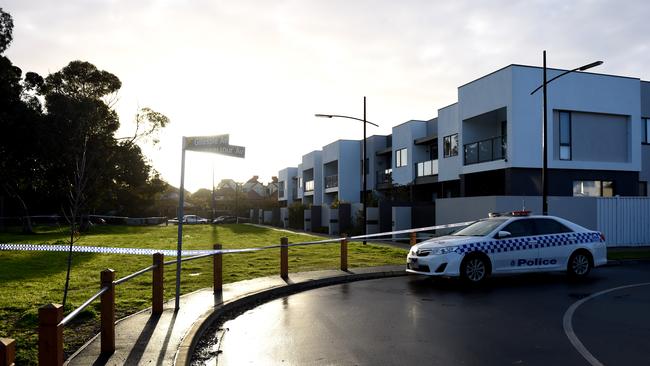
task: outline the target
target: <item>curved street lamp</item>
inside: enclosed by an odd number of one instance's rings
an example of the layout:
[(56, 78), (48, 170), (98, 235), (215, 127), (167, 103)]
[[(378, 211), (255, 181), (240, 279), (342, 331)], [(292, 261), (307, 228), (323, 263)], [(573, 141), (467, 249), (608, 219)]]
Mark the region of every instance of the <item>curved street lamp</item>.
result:
[[(315, 114), (315, 117), (328, 118), (340, 118), (351, 119), (363, 122), (363, 139), (362, 174), (363, 190), (362, 194), (363, 210), (363, 236), (367, 235), (366, 218), (367, 220), (367, 197), (366, 166), (367, 147), (366, 138), (366, 124), (370, 124), (379, 127), (377, 124), (371, 122), (366, 120), (366, 98), (364, 95), (363, 100), (363, 119), (358, 118), (344, 115), (326, 114)], [(366, 239), (363, 242), (364, 246), (366, 243)]]
[(548, 204), (547, 200), (548, 192), (548, 184), (547, 169), (548, 171), (547, 144), (547, 85), (553, 81), (563, 76), (572, 72), (583, 71), (600, 65), (604, 63), (603, 61), (596, 61), (564, 72), (547, 81), (546, 49), (543, 52), (543, 83), (529, 94), (532, 95), (541, 88), (543, 89), (543, 131), (542, 142), (543, 152), (542, 183), (543, 196), (542, 207), (542, 211), (543, 215), (548, 215)]

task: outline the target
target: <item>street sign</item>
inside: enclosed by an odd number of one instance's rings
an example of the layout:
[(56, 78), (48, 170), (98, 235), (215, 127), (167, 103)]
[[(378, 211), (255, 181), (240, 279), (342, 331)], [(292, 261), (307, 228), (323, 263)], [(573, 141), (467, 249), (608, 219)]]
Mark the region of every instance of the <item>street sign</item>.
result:
[(216, 153), (217, 154), (223, 155), (240, 158), (245, 158), (245, 147), (241, 146), (231, 145), (219, 145), (221, 146), (216, 146), (199, 150), (202, 152)]
[(184, 206), (184, 183), (185, 161), (185, 153), (187, 150), (192, 151), (212, 153), (240, 158), (245, 158), (245, 147), (233, 145), (229, 145), (229, 134), (222, 134), (224, 135), (184, 137), (182, 139), (181, 176), (178, 213), (178, 238), (176, 268), (176, 280), (175, 309), (178, 310), (180, 306), (181, 253), (182, 249)]
[(202, 151), (219, 146), (229, 145), (229, 134), (222, 134), (224, 135), (204, 136), (184, 137), (184, 149), (194, 151)]

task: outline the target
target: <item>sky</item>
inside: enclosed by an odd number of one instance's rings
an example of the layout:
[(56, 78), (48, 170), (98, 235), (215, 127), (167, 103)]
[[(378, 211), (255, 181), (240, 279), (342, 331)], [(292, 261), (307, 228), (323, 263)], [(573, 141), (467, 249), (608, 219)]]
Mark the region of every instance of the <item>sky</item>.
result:
[(24, 71), (34, 71), (44, 76), (57, 71), (73, 60), (87, 61), (118, 76), (123, 83), (115, 106), (122, 125), (117, 135), (132, 135), (137, 108), (149, 107), (168, 116), (172, 122), (161, 134), (159, 147), (141, 146), (153, 167), (173, 186), (180, 185), (181, 136), (230, 134), (230, 144), (246, 146), (246, 159), (188, 151), (186, 159), (185, 186), (191, 192), (228, 177), (242, 182), (257, 174), (261, 181), (269, 181), (282, 168), (299, 165), (301, 156), (339, 139), (362, 139), (363, 124), (354, 120), (314, 118), (314, 113), (335, 114), (363, 117), (363, 97), (367, 96), (367, 118), (381, 127), (368, 127), (368, 134), (390, 134), (393, 126), (412, 119), (427, 120), (437, 116), (437, 110), (457, 101), (457, 87), (510, 64), (542, 65), (542, 50), (547, 50), (548, 67), (569, 69), (602, 59), (605, 64), (589, 71), (650, 79), (650, 3), (644, 0), (608, 1), (592, 0), (570, 1), (363, 0), (237, 0), (225, 1), (137, 0), (4, 0), (0, 6), (14, 18), (14, 40), (5, 55)]

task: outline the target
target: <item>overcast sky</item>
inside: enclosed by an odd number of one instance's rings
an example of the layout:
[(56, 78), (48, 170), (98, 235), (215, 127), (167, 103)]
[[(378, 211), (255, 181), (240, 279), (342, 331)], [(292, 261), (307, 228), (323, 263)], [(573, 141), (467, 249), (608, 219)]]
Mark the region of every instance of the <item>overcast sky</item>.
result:
[(256, 174), (266, 181), (280, 169), (299, 164), (303, 155), (338, 139), (362, 139), (362, 124), (352, 120), (313, 118), (314, 113), (340, 114), (361, 117), (363, 95), (368, 97), (367, 117), (381, 127), (369, 129), (369, 134), (389, 134), (392, 126), (413, 119), (430, 119), (437, 116), (437, 110), (456, 101), (458, 86), (512, 63), (541, 65), (542, 50), (547, 49), (549, 67), (572, 68), (600, 59), (606, 63), (592, 71), (650, 80), (650, 3), (646, 1), (453, 1), (257, 0), (208, 1), (152, 0), (4, 0), (0, 6), (14, 17), (14, 41), (5, 54), (24, 71), (34, 71), (46, 76), (74, 60), (88, 61), (118, 76), (123, 84), (116, 107), (122, 121), (121, 135), (130, 133), (137, 107), (150, 107), (169, 116), (172, 123), (163, 133), (159, 149), (144, 148), (147, 157), (168, 182), (176, 186), (180, 183), (181, 136), (230, 134), (230, 143), (247, 147), (246, 160), (189, 152), (187, 156), (186, 187), (192, 191), (212, 185), (213, 167), (216, 179), (231, 178), (242, 181)]

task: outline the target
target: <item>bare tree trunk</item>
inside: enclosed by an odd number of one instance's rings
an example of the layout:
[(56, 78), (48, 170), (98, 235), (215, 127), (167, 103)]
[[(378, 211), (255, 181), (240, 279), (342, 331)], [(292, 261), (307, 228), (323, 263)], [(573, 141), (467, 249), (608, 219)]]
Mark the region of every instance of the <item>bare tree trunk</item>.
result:
[(69, 288), (70, 272), (71, 272), (73, 247), (74, 243), (78, 240), (79, 231), (78, 230), (77, 221), (84, 199), (84, 192), (87, 181), (87, 177), (85, 175), (87, 138), (84, 142), (82, 153), (81, 160), (76, 162), (76, 168), (74, 174), (74, 180), (69, 193), (70, 211), (70, 216), (68, 220), (70, 223), (70, 230), (69, 249), (68, 253), (66, 277), (62, 305), (65, 310), (65, 307)]

